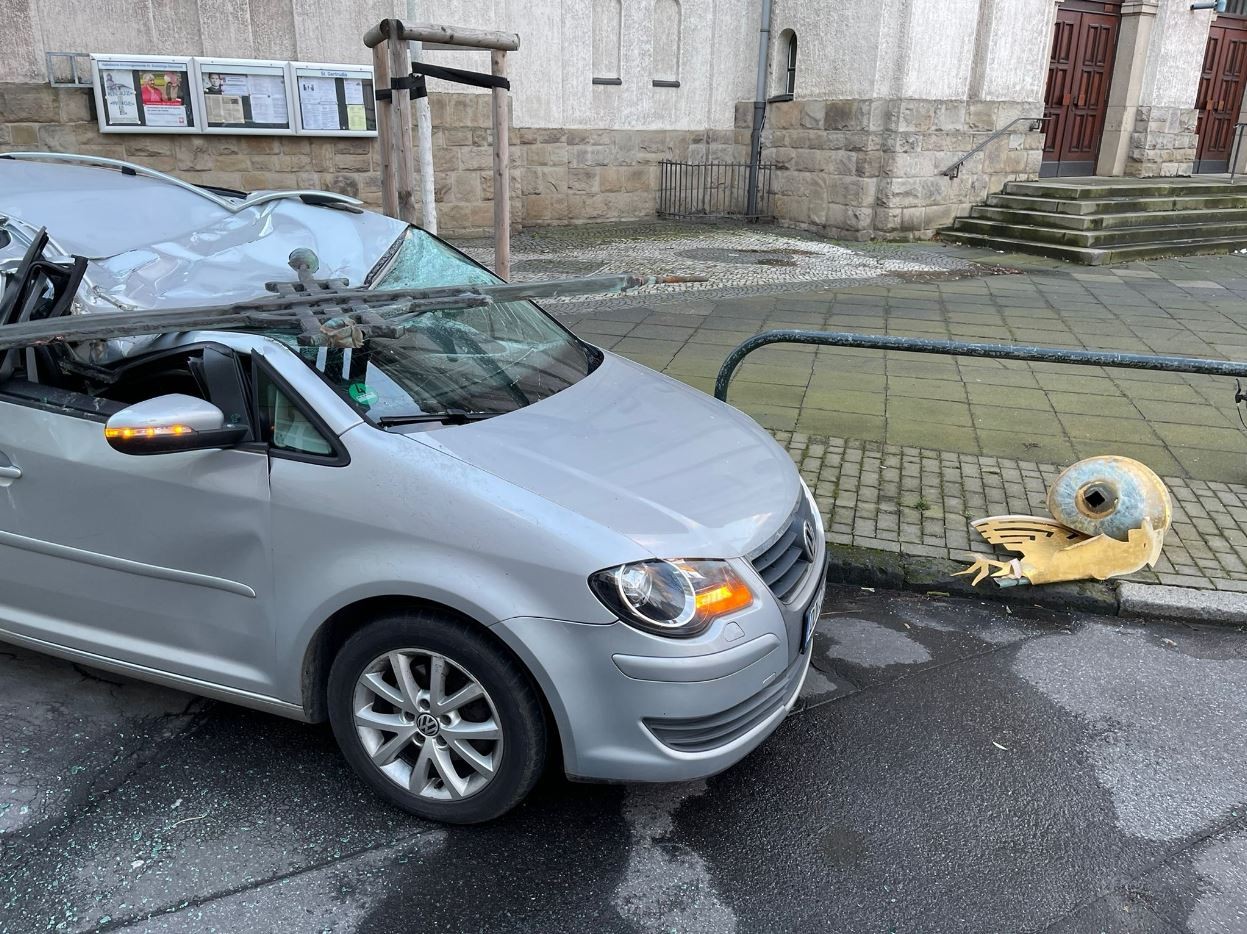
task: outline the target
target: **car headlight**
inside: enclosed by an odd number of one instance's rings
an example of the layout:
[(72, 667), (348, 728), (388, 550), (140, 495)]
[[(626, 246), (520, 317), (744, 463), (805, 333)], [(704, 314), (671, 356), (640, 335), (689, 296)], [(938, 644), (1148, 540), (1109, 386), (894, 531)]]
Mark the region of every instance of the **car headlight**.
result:
[(622, 565), (597, 572), (589, 577), (590, 587), (599, 600), (623, 621), (645, 631), (674, 638), (689, 638), (702, 633), (717, 617), (749, 607), (756, 599), (750, 588), (733, 570), (727, 562), (716, 560), (654, 560)]

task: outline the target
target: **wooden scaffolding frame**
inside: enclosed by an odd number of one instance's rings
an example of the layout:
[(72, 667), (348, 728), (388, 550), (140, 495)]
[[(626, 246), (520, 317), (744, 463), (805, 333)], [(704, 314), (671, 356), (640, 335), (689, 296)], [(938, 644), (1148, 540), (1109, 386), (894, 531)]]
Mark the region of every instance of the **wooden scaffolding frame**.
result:
[[(474, 50), (485, 50), (491, 53), (493, 153), (493, 193), (495, 254), (494, 271), (505, 280), (510, 276), (509, 87), (507, 80), (507, 53), (519, 49), (519, 35), (432, 24), (404, 25), (400, 19), (385, 19), (365, 34), (364, 43), (373, 53), (374, 82), (384, 213), (412, 224), (419, 223), (416, 190), (416, 153), (413, 147), (412, 96), (417, 87), (423, 89), (423, 77), (417, 77), (409, 43), (416, 42)], [(431, 159), (427, 160), (421, 171), (422, 203), (432, 210), (433, 186)], [(421, 148), (431, 153), (431, 139), (427, 139), (428, 128), (422, 127)]]

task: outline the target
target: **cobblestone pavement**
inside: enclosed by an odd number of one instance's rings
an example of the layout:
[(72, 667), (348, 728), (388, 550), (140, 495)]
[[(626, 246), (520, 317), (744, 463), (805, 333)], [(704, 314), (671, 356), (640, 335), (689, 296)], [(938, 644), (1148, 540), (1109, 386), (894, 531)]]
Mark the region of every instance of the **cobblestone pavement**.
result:
[[(1247, 436), (1235, 407), (1233, 380), (1177, 374), (805, 346), (772, 346), (754, 353), (736, 372), (729, 399), (791, 445), (801, 460), (814, 457), (832, 542), (960, 559), (971, 544), (968, 519), (1004, 512), (1046, 513), (1043, 493), (1054, 472), (1078, 459), (1108, 452), (1136, 457), (1160, 473), (1173, 488), (1179, 512), (1160, 567), (1140, 579), (1187, 586), (1247, 591)], [(727, 351), (750, 335), (773, 328), (805, 328), (1247, 360), (1247, 256), (1193, 257), (1091, 269), (1039, 258), (936, 244), (828, 244), (786, 231), (654, 224), (619, 228), (568, 228), (531, 233), (517, 241), (517, 275), (587, 274), (600, 268), (673, 271), (698, 272), (712, 279), (702, 287), (648, 296), (568, 303), (550, 309), (583, 337), (709, 392)], [(767, 242), (775, 249), (819, 250), (820, 259), (797, 255), (797, 265), (750, 269), (732, 259)], [(864, 285), (859, 274), (869, 268), (875, 277)], [(478, 244), (474, 248), (487, 262), (491, 254)]]
[[(649, 296), (663, 299), (691, 293), (702, 299), (750, 294), (771, 295), (817, 288), (885, 283), (902, 284), (908, 277), (926, 274), (975, 272), (975, 264), (940, 248), (887, 249), (877, 246), (870, 251), (818, 239), (802, 232), (766, 226), (738, 227), (657, 222), (645, 224), (543, 228), (517, 236), (512, 243), (512, 281), (527, 281), (546, 277), (638, 272), (654, 275), (682, 274), (707, 276), (706, 282), (638, 289), (622, 299), (599, 300), (594, 309), (631, 306)], [(493, 243), (479, 240), (459, 244), (472, 258), (492, 266)], [(583, 299), (572, 297), (546, 302), (551, 306), (583, 304)]]
[[(1007, 514), (1047, 516), (1046, 491), (1064, 466), (863, 441), (816, 437), (802, 433), (774, 432), (796, 461), (821, 506), (829, 542), (894, 553), (963, 561), (970, 550), (988, 554), (993, 550), (970, 529), (968, 519)], [(1174, 499), (1174, 520), (1157, 566), (1126, 578), (1140, 582), (1247, 593), (1247, 486), (1172, 477), (1166, 479)]]

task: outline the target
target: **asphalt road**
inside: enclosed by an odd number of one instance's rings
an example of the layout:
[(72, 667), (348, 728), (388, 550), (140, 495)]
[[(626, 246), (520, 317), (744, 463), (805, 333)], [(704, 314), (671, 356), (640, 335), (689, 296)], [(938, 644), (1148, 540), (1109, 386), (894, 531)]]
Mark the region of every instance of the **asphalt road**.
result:
[(370, 798), (339, 759), (328, 731), (196, 699), (0, 647), (0, 931), (311, 931), (772, 932), (1244, 932), (1247, 918), (1247, 634), (1232, 629), (1126, 624), (944, 599), (852, 591), (831, 594), (802, 708), (751, 758), (710, 781), (657, 788), (573, 785), (551, 775), (520, 810), (489, 827), (446, 829), (412, 819)]

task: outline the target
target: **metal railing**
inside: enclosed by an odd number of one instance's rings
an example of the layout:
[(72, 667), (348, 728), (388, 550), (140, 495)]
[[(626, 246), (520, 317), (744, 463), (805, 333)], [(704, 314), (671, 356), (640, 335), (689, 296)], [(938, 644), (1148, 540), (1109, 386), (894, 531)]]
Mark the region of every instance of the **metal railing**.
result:
[(1231, 181), (1233, 181), (1238, 173), (1236, 171), (1242, 149), (1244, 131), (1247, 131), (1247, 123), (1240, 122), (1235, 124), (1234, 130), (1235, 136), (1234, 142), (1231, 149), (1228, 166)]
[[(698, 163), (663, 160), (660, 164), (660, 180), (657, 212), (659, 216), (683, 219), (733, 217), (755, 220), (772, 218), (772, 181), (774, 164), (762, 163), (755, 167), (746, 162), (739, 163), (710, 161)], [(755, 177), (754, 199), (750, 198), (751, 181)]]
[[(1077, 365), (1085, 365), (1237, 377), (1247, 377), (1247, 362), (1226, 361), (1165, 355), (1148, 355), (1100, 351), (1085, 351), (1028, 345), (980, 343), (846, 332), (826, 332), (795, 330), (773, 330), (760, 333), (744, 341), (729, 353), (718, 373), (714, 394), (716, 398), (726, 402), (730, 381), (736, 369), (748, 354), (764, 346), (780, 343), (792, 343), (1016, 360)], [(1236, 401), (1247, 401), (1247, 395), (1239, 391)]]
[(1002, 129), (997, 130), (959, 159), (940, 173), (952, 179), (959, 177), (961, 167), (972, 157), (980, 152), (997, 139), (1011, 132), (1013, 127), (1020, 123), (1027, 122), (1031, 124), (1030, 131), (1037, 132), (1043, 128), (1046, 118), (1042, 117), (1021, 117), (1012, 121)]

